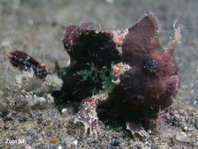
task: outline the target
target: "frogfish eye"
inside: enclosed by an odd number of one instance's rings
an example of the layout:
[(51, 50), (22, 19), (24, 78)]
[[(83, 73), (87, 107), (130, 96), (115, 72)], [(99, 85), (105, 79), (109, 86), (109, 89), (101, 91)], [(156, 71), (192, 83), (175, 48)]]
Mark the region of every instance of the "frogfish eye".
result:
[(147, 60), (143, 63), (143, 68), (142, 68), (145, 73), (150, 74), (156, 74), (156, 73), (158, 70), (158, 64), (155, 60), (151, 59)]

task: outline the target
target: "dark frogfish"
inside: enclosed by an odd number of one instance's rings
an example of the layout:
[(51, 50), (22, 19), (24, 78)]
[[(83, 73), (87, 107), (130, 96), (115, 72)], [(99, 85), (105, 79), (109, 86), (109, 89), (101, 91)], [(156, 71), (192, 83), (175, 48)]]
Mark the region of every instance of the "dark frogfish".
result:
[[(178, 68), (174, 59), (173, 53), (180, 41), (180, 30), (175, 28), (175, 34), (171, 43), (171, 47), (167, 50), (163, 50), (159, 42), (157, 35), (158, 31), (156, 19), (153, 15), (147, 15), (130, 28), (121, 31), (107, 32), (95, 27), (93, 23), (87, 22), (80, 25), (67, 25), (65, 32), (65, 36), (63, 40), (63, 44), (71, 59), (71, 64), (67, 67), (58, 70), (58, 75), (63, 81), (63, 85), (60, 91), (55, 91), (52, 93), (55, 97), (64, 99), (66, 101), (71, 100), (69, 101), (82, 102), (74, 121), (83, 123), (85, 127), (85, 135), (89, 129), (89, 131), (96, 136), (99, 131), (97, 109), (101, 108), (105, 108), (109, 111), (112, 111), (122, 116), (127, 123), (127, 127), (132, 133), (140, 130), (140, 126), (138, 123), (145, 119), (148, 120), (157, 119), (159, 112), (170, 106), (174, 101), (175, 96), (177, 95), (180, 82), (178, 75)], [(41, 64), (31, 56), (21, 51), (15, 51), (10, 53), (9, 57), (10, 61), (14, 66), (26, 71), (32, 69), (36, 77), (40, 79), (44, 79), (48, 73), (45, 65)]]

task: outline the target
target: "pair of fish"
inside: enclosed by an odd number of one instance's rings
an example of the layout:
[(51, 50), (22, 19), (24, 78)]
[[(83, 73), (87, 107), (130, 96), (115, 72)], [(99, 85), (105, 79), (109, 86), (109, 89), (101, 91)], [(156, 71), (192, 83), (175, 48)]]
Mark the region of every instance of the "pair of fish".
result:
[[(147, 15), (136, 24), (130, 28), (122, 31), (113, 32), (113, 33), (104, 31), (95, 27), (93, 23), (87, 22), (80, 25), (70, 25), (66, 27), (65, 35), (63, 42), (65, 48), (70, 56), (71, 60), (70, 66), (61, 69), (58, 73), (60, 77), (63, 81), (63, 85), (60, 91), (53, 92), (53, 95), (66, 100), (81, 102), (81, 105), (78, 114), (76, 115), (75, 122), (82, 122), (85, 127), (85, 133), (89, 130), (91, 134), (95, 134), (96, 136), (99, 131), (97, 111), (97, 108), (106, 108), (106, 110), (120, 115), (126, 120), (127, 128), (133, 133), (141, 129), (139, 122), (143, 120), (149, 120), (153, 119), (157, 120), (159, 112), (172, 104), (176, 95), (177, 95), (180, 82), (178, 75), (178, 68), (174, 59), (173, 53), (180, 41), (180, 30), (175, 28), (175, 34), (172, 41), (171, 46), (168, 50), (164, 50), (160, 45), (157, 34), (158, 30), (156, 19), (153, 15)], [(14, 66), (26, 71), (32, 69), (36, 77), (40, 79), (44, 79), (48, 73), (46, 66), (24, 52), (20, 51), (15, 51), (10, 53), (9, 57), (10, 61)]]

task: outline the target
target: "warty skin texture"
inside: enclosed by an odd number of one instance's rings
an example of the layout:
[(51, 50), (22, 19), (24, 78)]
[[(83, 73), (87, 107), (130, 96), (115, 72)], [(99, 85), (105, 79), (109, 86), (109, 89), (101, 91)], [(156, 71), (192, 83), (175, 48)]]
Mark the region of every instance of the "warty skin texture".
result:
[(120, 78), (120, 84), (117, 86), (112, 94), (111, 104), (117, 107), (118, 110), (127, 120), (136, 119), (140, 117), (153, 118), (157, 117), (158, 113), (172, 104), (176, 95), (177, 94), (180, 82), (177, 74), (178, 70), (176, 63), (172, 54), (168, 52), (170, 50), (164, 51), (161, 47), (157, 35), (157, 23), (154, 16), (148, 15), (139, 22), (133, 27), (129, 28), (129, 32), (126, 36), (123, 42), (122, 47), (122, 52), (121, 61), (131, 66), (133, 68), (123, 74)]
[[(98, 109), (104, 108), (115, 115), (121, 115), (127, 124), (127, 128), (132, 132), (137, 132), (142, 129), (140, 124), (141, 120), (157, 119), (160, 111), (170, 106), (174, 101), (175, 96), (177, 95), (180, 82), (177, 72), (179, 71), (173, 56), (173, 53), (180, 41), (180, 30), (176, 28), (174, 37), (170, 48), (165, 51), (161, 48), (157, 35), (157, 31), (158, 31), (156, 19), (153, 15), (147, 15), (136, 24), (127, 30), (115, 33), (106, 32), (96, 28), (93, 23), (87, 22), (79, 26), (75, 25), (70, 25), (66, 27), (65, 36), (63, 40), (64, 46), (71, 58), (71, 64), (69, 67), (60, 69), (59, 74), (63, 81), (63, 85), (60, 91), (53, 92), (54, 97), (62, 98), (66, 101), (70, 100), (73, 101), (81, 102), (80, 110), (73, 121), (83, 123), (85, 127), (85, 135), (88, 130), (97, 137), (99, 132), (98, 117), (96, 111)], [(9, 57), (12, 64), (20, 69), (25, 68), (27, 58), (28, 60), (28, 70), (32, 68), (38, 68), (33, 70), (35, 71), (41, 68), (47, 72), (46, 68), (33, 58), (20, 51), (10, 53)], [(37, 77), (42, 79), (46, 76), (37, 76), (37, 72), (34, 73)], [(20, 58), (20, 53), (24, 56)]]

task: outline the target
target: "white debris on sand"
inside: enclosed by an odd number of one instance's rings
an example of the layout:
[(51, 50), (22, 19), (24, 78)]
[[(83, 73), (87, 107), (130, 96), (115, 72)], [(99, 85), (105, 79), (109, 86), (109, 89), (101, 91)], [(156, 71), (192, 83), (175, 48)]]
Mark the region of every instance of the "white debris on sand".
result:
[(54, 99), (50, 93), (51, 92), (57, 90), (59, 90), (61, 87), (63, 82), (62, 81), (56, 74), (48, 74), (44, 80), (39, 79), (34, 76), (34, 74), (33, 70), (29, 70), (31, 71), (24, 71), (15, 77), (15, 79), (14, 86), (17, 93), (16, 94), (23, 92), (23, 96), (18, 97), (18, 102), (19, 100), (22, 102), (28, 102), (27, 106), (28, 105), (32, 105), (30, 106), (40, 103), (40, 104), (47, 103), (54, 103)]

